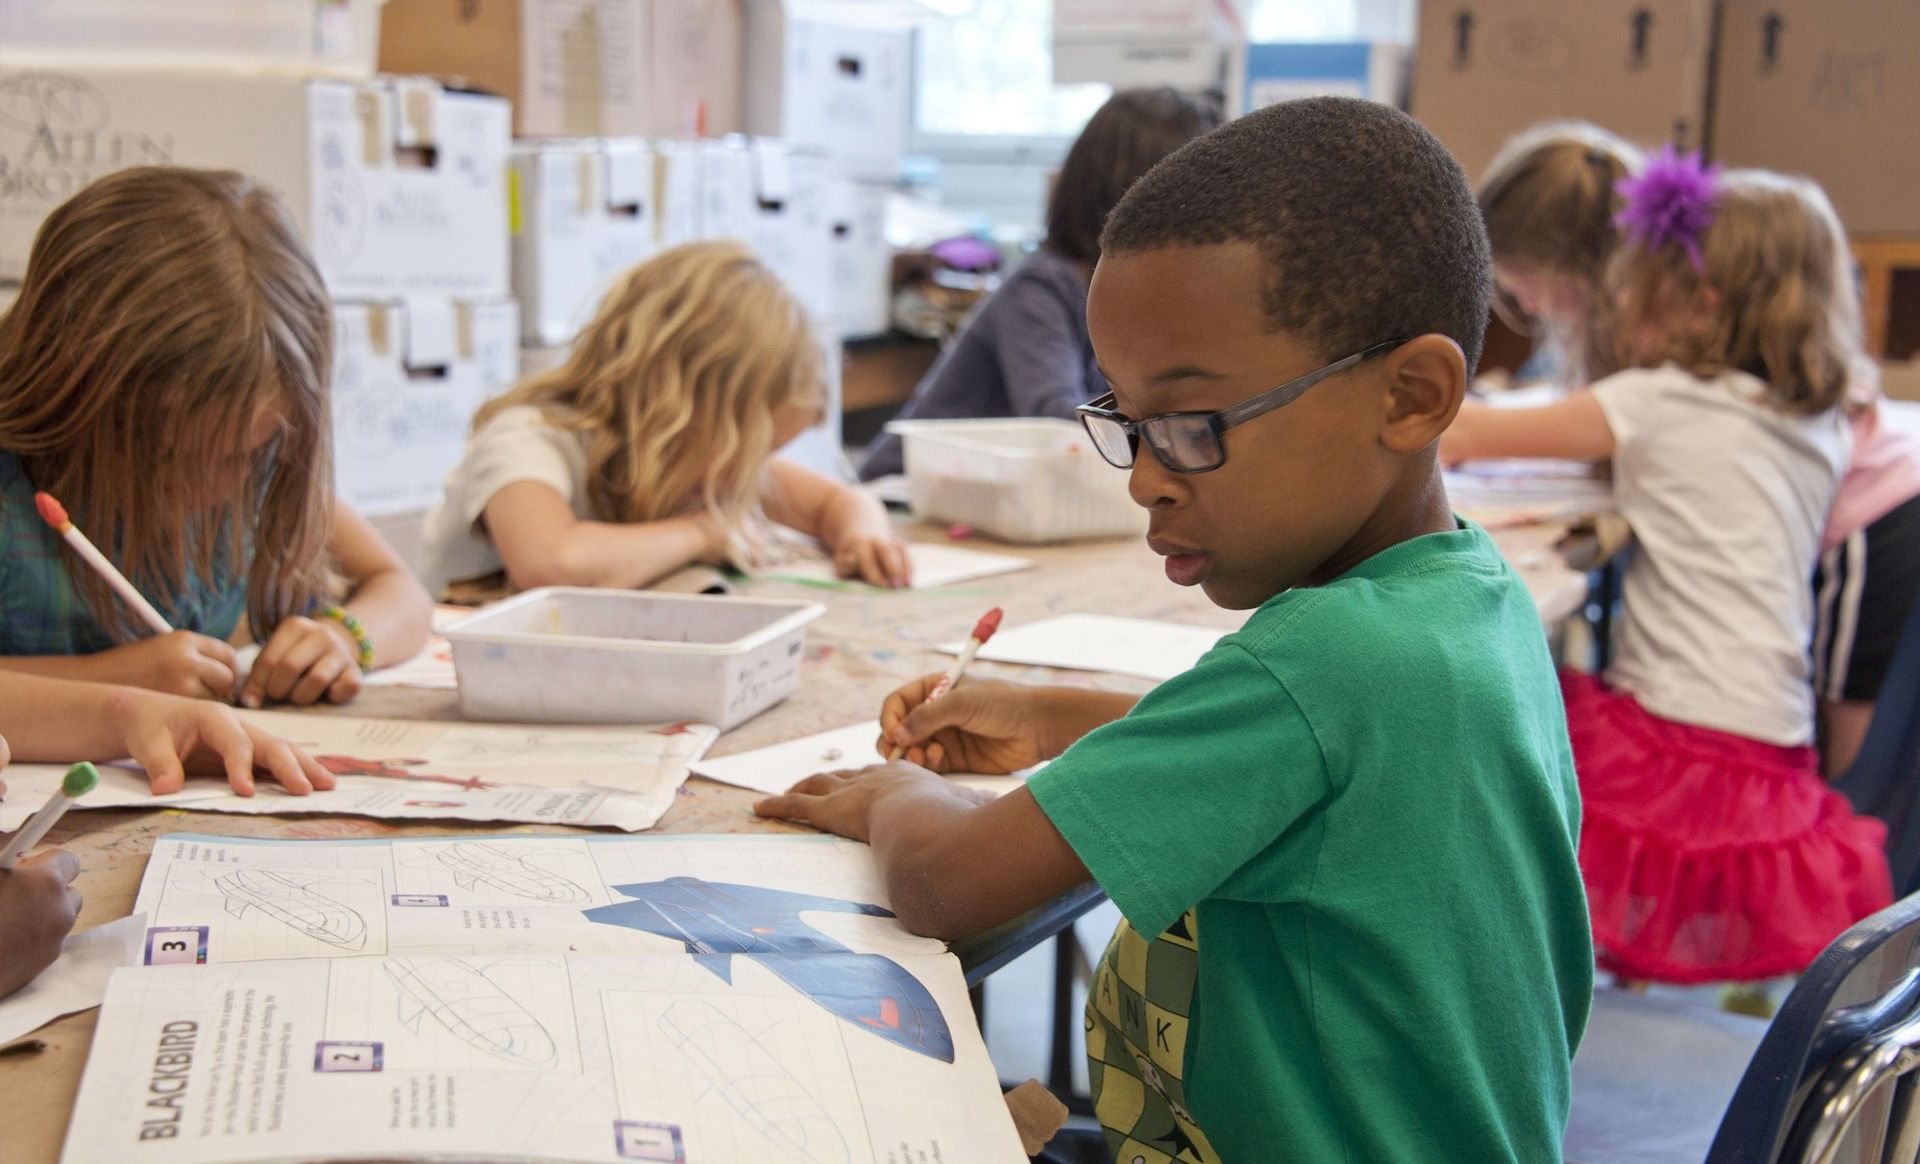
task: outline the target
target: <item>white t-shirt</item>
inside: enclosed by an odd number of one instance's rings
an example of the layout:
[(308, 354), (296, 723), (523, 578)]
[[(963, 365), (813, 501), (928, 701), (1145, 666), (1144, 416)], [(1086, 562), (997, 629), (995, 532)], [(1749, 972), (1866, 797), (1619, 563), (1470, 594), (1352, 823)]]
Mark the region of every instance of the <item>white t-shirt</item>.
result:
[(1614, 496), (1637, 541), (1624, 577), (1624, 616), (1615, 631), (1613, 661), (1605, 677), (1657, 716), (1781, 745), (1807, 745), (1815, 734), (1810, 678), (1811, 578), (1823, 527), (1848, 458), (1849, 440), (1842, 409), (1811, 417), (1779, 410), (1768, 403), (1763, 382), (1735, 371), (1707, 381), (1671, 365), (1657, 369), (1627, 371), (1601, 380), (1591, 388), (1615, 436)]
[(489, 501), (506, 486), (528, 480), (548, 485), (568, 500), (577, 518), (593, 520), (587, 486), (587, 458), (581, 434), (552, 426), (535, 406), (517, 406), (504, 409), (471, 435), (462, 461), (446, 478), (443, 502), (428, 516), (422, 576), (430, 594), (440, 594), (449, 583), (485, 577), (501, 570), (504, 564), (492, 542), (478, 524)]

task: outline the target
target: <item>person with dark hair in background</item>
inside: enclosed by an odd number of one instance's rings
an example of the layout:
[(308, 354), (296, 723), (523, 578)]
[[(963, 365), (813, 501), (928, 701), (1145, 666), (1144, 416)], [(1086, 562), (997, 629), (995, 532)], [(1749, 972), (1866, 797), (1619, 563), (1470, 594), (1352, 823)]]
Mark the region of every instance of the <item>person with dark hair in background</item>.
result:
[[(1133, 182), (1174, 149), (1222, 124), (1219, 106), (1213, 99), (1161, 88), (1119, 91), (1094, 114), (1066, 156), (1049, 198), (1044, 242), (973, 315), (950, 342), (899, 414), (899, 419), (942, 419), (1012, 416), (1049, 416), (1074, 419), (1074, 408), (1106, 392), (1105, 383), (1095, 366), (1085, 315), (1091, 271), (1100, 254), (1099, 237), (1108, 214)], [(864, 481), (904, 471), (903, 452), (899, 436), (884, 433), (873, 442), (859, 473)]]

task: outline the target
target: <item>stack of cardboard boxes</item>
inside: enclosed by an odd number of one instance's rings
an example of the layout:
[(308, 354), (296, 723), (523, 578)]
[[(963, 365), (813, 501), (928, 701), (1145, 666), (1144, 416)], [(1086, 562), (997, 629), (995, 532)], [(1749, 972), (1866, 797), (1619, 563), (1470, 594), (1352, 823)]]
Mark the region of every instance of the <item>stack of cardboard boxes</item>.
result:
[[(77, 17), (37, 29), (44, 41), (0, 44), (0, 282), (20, 279), (40, 221), (72, 193), (109, 172), (137, 165), (166, 164), (242, 170), (282, 194), (306, 237), (335, 301), (337, 348), (333, 390), (337, 486), (348, 501), (376, 516), (420, 509), (437, 498), (442, 477), (459, 456), (473, 408), (512, 379), (517, 325), (508, 278), (506, 169), (510, 111), (504, 99), (451, 91), (421, 78), (375, 77), (369, 53), (376, 5), (355, 10), (307, 0), (316, 51), (304, 64), (276, 40), (274, 53), (255, 58), (250, 38), (212, 48), (203, 39), (178, 60), (153, 47), (140, 65), (130, 64), (110, 23), (94, 28)], [(345, 10), (364, 22), (343, 32), (328, 23)], [(326, 55), (341, 37), (357, 48), (351, 60)], [(199, 28), (200, 16), (182, 7), (177, 15)], [(96, 59), (86, 47), (96, 41), (106, 47)], [(290, 6), (276, 0), (261, 12)]]
[[(521, 305), (522, 367), (530, 370), (555, 364), (615, 278), (659, 249), (698, 239), (739, 239), (786, 281), (831, 339), (885, 330), (888, 257), (876, 207), (897, 177), (906, 134), (909, 32), (814, 18), (801, 0), (391, 0), (385, 11), (380, 50), (383, 69), (449, 78), (513, 98), (515, 138), (508, 181), (513, 290)], [(818, 467), (839, 467), (838, 342), (829, 342), (830, 419), (790, 451)]]

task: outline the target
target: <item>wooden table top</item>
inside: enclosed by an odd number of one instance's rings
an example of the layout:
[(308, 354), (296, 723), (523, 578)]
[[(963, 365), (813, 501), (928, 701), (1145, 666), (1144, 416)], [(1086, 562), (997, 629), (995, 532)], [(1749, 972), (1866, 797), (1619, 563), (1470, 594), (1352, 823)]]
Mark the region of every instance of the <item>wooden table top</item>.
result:
[[(799, 686), (792, 698), (719, 738), (712, 755), (750, 750), (873, 717), (886, 694), (908, 678), (945, 669), (951, 661), (934, 646), (961, 637), (989, 606), (1002, 606), (1009, 626), (1082, 610), (1228, 629), (1238, 627), (1246, 615), (1214, 607), (1199, 590), (1178, 588), (1165, 581), (1160, 560), (1135, 539), (1035, 547), (968, 541), (967, 546), (1031, 558), (1035, 569), (929, 591), (887, 592), (828, 589), (772, 580), (754, 580), (742, 593), (819, 600), (827, 613), (810, 627)], [(86, 898), (78, 929), (125, 917), (131, 909), (155, 837), (176, 831), (302, 839), (343, 839), (434, 834), (565, 832), (560, 826), (438, 822), (392, 823), (363, 817), (278, 817), (118, 809), (69, 813), (48, 838), (76, 855), (84, 869), (75, 884)], [(33, 1036), (48, 1045), (41, 1053), (0, 1059), (0, 1094), (6, 1097), (0, 1128), (0, 1164), (37, 1164), (57, 1160), (98, 1014), (94, 1009), (49, 1023)], [(1586, 594), (1585, 576), (1564, 566), (1552, 548), (1560, 527), (1531, 526), (1495, 532), (1496, 541), (1524, 579), (1548, 627), (1576, 612)], [(801, 832), (796, 826), (753, 818), (749, 808), (758, 793), (691, 778), (656, 829), (668, 833)], [(358, 716), (440, 720), (459, 718), (455, 692), (369, 687), (344, 713)], [(970, 674), (1138, 693), (1153, 684), (1129, 677), (982, 662)], [(940, 529), (914, 524), (903, 531), (914, 541), (945, 541)]]

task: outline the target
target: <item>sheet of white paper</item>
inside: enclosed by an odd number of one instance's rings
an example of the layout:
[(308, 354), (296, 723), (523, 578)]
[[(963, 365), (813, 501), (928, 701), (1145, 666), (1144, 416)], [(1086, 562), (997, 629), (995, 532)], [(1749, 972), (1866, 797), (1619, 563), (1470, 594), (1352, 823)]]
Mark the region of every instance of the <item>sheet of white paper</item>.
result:
[[(651, 827), (670, 806), (692, 760), (702, 755), (719, 733), (709, 725), (586, 728), (377, 720), (278, 712), (248, 712), (247, 718), (306, 747), (340, 778), (335, 790), (294, 798), (263, 777), (253, 798), (236, 796), (218, 777), (196, 777), (178, 794), (151, 796), (145, 774), (134, 768), (102, 767), (100, 787), (77, 802), (77, 808), (185, 806), (198, 811), (272, 815), (318, 813), (400, 819), (447, 819), (564, 824), (635, 831)], [(8, 770), (8, 796), (0, 806), (0, 829), (16, 829), (57, 787), (65, 769), (54, 765), (19, 765)]]
[[(455, 690), (457, 686), (450, 645), (437, 632), (413, 659), (367, 673), (361, 681), (365, 687), (395, 686)], [(236, 650), (236, 689), (243, 685), (261, 651), (261, 645), (251, 643)], [(434, 607), (432, 624), (435, 632), (476, 613), (472, 608), (444, 606)]]
[[(1168, 623), (1085, 613), (1067, 615), (1003, 629), (980, 650), (976, 658), (999, 662), (1104, 672), (1163, 681), (1192, 668), (1228, 631)], [(956, 656), (964, 649), (964, 641), (942, 645), (937, 649)]]
[[(913, 572), (911, 589), (926, 589), (1025, 570), (1034, 566), (1030, 559), (991, 553), (932, 543), (909, 543), (909, 551)], [(780, 565), (767, 573), (769, 577), (810, 582), (840, 582), (831, 562), (819, 559), (808, 559)]]
[(437, 635), (432, 637), (422, 651), (408, 661), (367, 673), (362, 679), (363, 687), (409, 687), (448, 690), (456, 690), (458, 686), (454, 668), (451, 647), (447, 640)]
[(59, 1017), (100, 1006), (111, 975), (116, 969), (137, 963), (146, 928), (145, 915), (134, 914), (67, 937), (57, 960), (26, 986), (0, 1001), (0, 1043), (10, 1042)]
[(815, 773), (862, 767), (882, 762), (874, 747), (879, 736), (878, 722), (868, 721), (752, 751), (716, 758), (704, 758), (691, 765), (693, 773), (713, 780), (769, 794), (783, 793), (799, 780)]
[[(875, 747), (879, 734), (878, 721), (868, 721), (753, 751), (696, 761), (692, 766), (693, 773), (723, 783), (769, 794), (780, 794), (805, 777), (816, 773), (863, 767), (883, 762)], [(956, 774), (949, 777), (955, 783), (1003, 795), (1021, 786), (1034, 769), (1011, 775)]]
[(1587, 512), (1606, 511), (1613, 507), (1610, 483), (1595, 475), (1593, 466), (1583, 462), (1551, 460), (1474, 461), (1447, 471), (1444, 478), (1450, 501), (1458, 508), (1467, 509), (1516, 504), (1551, 505)]
[[(958, 962), (949, 955), (824, 954), (764, 962), (743, 956), (698, 962), (686, 953), (637, 949), (625, 955), (579, 955), (556, 949), (480, 957), (424, 956), (317, 959), (122, 970), (112, 981), (82, 1081), (63, 1159), (69, 1163), (126, 1159), (132, 1143), (144, 1164), (241, 1164), (270, 1159), (491, 1160), (623, 1164), (634, 1161), (801, 1162), (805, 1164), (937, 1160), (952, 1164), (1014, 1164), (1025, 1159), (971, 1009)], [(146, 1107), (156, 1078), (177, 1086), (165, 1108)]]
[[(205, 1164), (312, 1156), (315, 1144), (340, 1157), (549, 1160), (876, 1161), (911, 1158), (985, 1164), (1023, 1160), (955, 960), (938, 941), (913, 935), (890, 916), (880, 873), (867, 846), (826, 836), (482, 836), (310, 842), (173, 834), (156, 839), (135, 907), (149, 915), (146, 967), (120, 972), (110, 985), (65, 1151), (69, 1161), (117, 1158), (112, 1147), (137, 1141), (154, 1164)], [(148, 1107), (157, 1053), (169, 1058), (170, 1104)]]
[[(495, 956), (534, 951), (617, 954), (661, 950), (664, 941), (638, 924), (698, 912), (669, 905), (644, 920), (630, 910), (597, 911), (650, 895), (665, 903), (666, 888), (717, 885), (887, 906), (884, 884), (867, 845), (819, 835), (647, 834), (459, 835), (344, 841), (293, 841), (174, 833), (156, 838), (134, 907), (156, 929), (204, 937), (207, 963), (284, 958), (382, 956)], [(938, 940), (913, 935), (888, 915), (822, 915), (817, 928), (850, 946), (882, 953), (937, 954), (945, 948)], [(677, 939), (663, 948), (684, 953)]]

